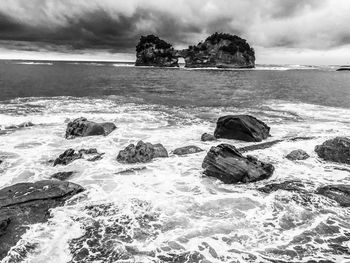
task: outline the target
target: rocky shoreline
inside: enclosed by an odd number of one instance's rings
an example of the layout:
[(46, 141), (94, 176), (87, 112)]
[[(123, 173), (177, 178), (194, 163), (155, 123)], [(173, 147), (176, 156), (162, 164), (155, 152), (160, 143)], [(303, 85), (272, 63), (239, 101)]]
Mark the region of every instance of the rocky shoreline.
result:
[[(243, 153), (259, 149), (265, 149), (284, 141), (280, 140), (261, 142), (271, 137), (270, 127), (262, 121), (250, 115), (229, 115), (218, 118), (214, 133), (204, 133), (198, 140), (210, 143), (218, 143), (207, 152), (202, 164), (202, 175), (219, 180), (225, 184), (245, 184), (260, 181), (266, 181), (266, 186), (252, 189), (263, 194), (269, 194), (276, 191), (285, 191), (299, 193), (302, 197), (301, 202), (305, 202), (313, 195), (322, 196), (330, 200), (340, 207), (350, 207), (350, 185), (342, 184), (312, 186), (312, 190), (306, 190), (303, 182), (299, 181), (287, 180), (283, 182), (272, 182), (268, 180), (274, 173), (274, 165), (265, 160), (261, 160), (255, 156), (248, 155), (244, 156)], [(75, 174), (73, 170), (68, 172), (58, 172), (52, 175), (50, 180), (39, 181), (32, 183), (19, 183), (0, 189), (0, 249), (0, 260), (4, 258), (10, 250), (20, 239), (30, 225), (47, 221), (50, 216), (49, 209), (64, 205), (67, 200), (85, 190), (82, 186), (66, 181)], [(196, 145), (189, 145), (177, 148), (169, 152), (162, 144), (154, 144), (147, 142), (140, 141), (136, 144), (131, 144), (119, 151), (115, 158), (120, 164), (132, 164), (147, 163), (155, 161), (159, 158), (166, 158), (173, 157), (180, 158), (189, 154), (196, 154), (204, 151)], [(315, 152), (321, 161), (350, 164), (350, 139), (345, 137), (336, 137), (316, 146)], [(118, 128), (114, 123), (98, 123), (90, 121), (85, 118), (78, 118), (67, 124), (65, 139), (74, 139), (78, 137), (95, 136), (107, 136)], [(70, 148), (49, 163), (53, 166), (63, 166), (81, 159), (88, 161), (100, 161), (104, 155), (94, 148), (76, 150)], [(301, 162), (312, 157), (300, 148), (291, 152), (284, 157), (292, 162)], [(231, 144), (219, 142), (222, 139), (252, 142), (252, 145), (238, 148)], [(146, 167), (125, 169), (125, 175), (138, 170), (142, 171)], [(302, 137), (290, 138), (291, 141), (310, 139)]]

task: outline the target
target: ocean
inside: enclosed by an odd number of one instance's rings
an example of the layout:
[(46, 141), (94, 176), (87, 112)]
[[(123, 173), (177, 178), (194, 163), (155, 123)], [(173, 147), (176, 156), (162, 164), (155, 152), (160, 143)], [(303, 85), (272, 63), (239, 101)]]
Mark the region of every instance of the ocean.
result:
[[(258, 65), (256, 69), (243, 70), (165, 68), (134, 67), (131, 63), (32, 61), (0, 61), (0, 160), (0, 188), (17, 183), (49, 179), (52, 174), (64, 171), (75, 171), (69, 181), (82, 185), (86, 191), (72, 198), (66, 205), (51, 210), (51, 217), (47, 223), (32, 225), (3, 262), (60, 263), (71, 262), (251, 262), (350, 262), (350, 210), (339, 206), (329, 199), (312, 193), (306, 201), (300, 194), (281, 190), (268, 194), (256, 190), (269, 183), (299, 180), (308, 188), (339, 183), (350, 184), (350, 165), (326, 162), (319, 159), (314, 151), (315, 146), (335, 136), (349, 136), (350, 124), (350, 74), (346, 72), (335, 72), (336, 66)], [(248, 184), (229, 185), (203, 175), (202, 162), (207, 152), (211, 147), (223, 142), (239, 147), (246, 146), (253, 143), (223, 139), (215, 142), (203, 142), (199, 139), (204, 132), (213, 133), (217, 118), (228, 114), (250, 114), (262, 120), (271, 127), (271, 137), (265, 141), (284, 140), (269, 148), (252, 151), (248, 153), (275, 166), (275, 172), (270, 179)], [(146, 164), (120, 164), (116, 159), (119, 151), (140, 140), (153, 143), (162, 143), (170, 154), (170, 158), (160, 158)], [(67, 122), (80, 116), (97, 122), (108, 121), (116, 123), (117, 129), (107, 136), (95, 136), (66, 140), (64, 136)], [(103, 159), (95, 162), (77, 160), (66, 166), (54, 166), (49, 162), (68, 149), (95, 148), (104, 154)], [(180, 157), (170, 153), (176, 148), (195, 144), (206, 151)], [(295, 149), (304, 149), (312, 157), (303, 161), (290, 161), (284, 156)], [(32, 127), (15, 127), (26, 122), (32, 122)], [(287, 140), (295, 137), (308, 137), (308, 140)]]

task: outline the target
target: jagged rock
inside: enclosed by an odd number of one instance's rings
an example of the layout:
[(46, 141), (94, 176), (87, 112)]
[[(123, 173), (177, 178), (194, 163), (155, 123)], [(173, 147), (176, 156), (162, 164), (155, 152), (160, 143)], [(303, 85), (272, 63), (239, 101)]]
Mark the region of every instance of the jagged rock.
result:
[(316, 193), (327, 197), (331, 199), (336, 201), (340, 206), (345, 207), (350, 207), (350, 185), (347, 185), (339, 184), (337, 185), (323, 186), (318, 188), (316, 192)]
[(305, 160), (309, 158), (310, 157), (304, 150), (298, 149), (299, 150), (295, 150), (291, 152), (287, 155), (285, 157), (290, 160)]
[(220, 138), (233, 139), (240, 140), (250, 142), (259, 142), (265, 139), (269, 136), (270, 127), (263, 122), (250, 115), (229, 115), (218, 118), (217, 125), (214, 134), (215, 138)]
[(110, 122), (100, 123), (89, 121), (85, 118), (81, 117), (76, 119), (71, 122), (68, 123), (66, 131), (65, 138), (70, 139), (77, 137), (93, 136), (98, 135), (102, 135), (106, 136), (116, 129), (116, 128), (115, 124)]
[(217, 140), (214, 135), (208, 134), (209, 133), (204, 133), (203, 135), (202, 133), (201, 140), (202, 141), (213, 141)]
[(63, 181), (66, 180), (72, 176), (75, 172), (74, 171), (71, 171), (67, 172), (58, 172), (52, 175), (51, 178), (56, 179)]
[(345, 137), (336, 137), (336, 138), (325, 141), (322, 145), (318, 145), (315, 147), (315, 151), (318, 155), (321, 158), (327, 161), (334, 161), (334, 162), (350, 164), (350, 139)]
[(168, 43), (154, 35), (149, 35), (147, 36), (141, 36), (140, 40), (136, 48), (136, 59), (135, 66), (147, 66), (168, 67), (178, 67), (178, 59), (175, 55), (175, 52), (171, 44)]
[(295, 180), (289, 180), (291, 181), (287, 181), (278, 183), (271, 183), (257, 189), (257, 190), (265, 193), (269, 193), (274, 192), (280, 190), (290, 191), (295, 192), (306, 192), (305, 187), (305, 186), (301, 181)]
[(184, 155), (188, 154), (197, 153), (202, 151), (204, 150), (196, 146), (190, 145), (192, 146), (187, 146), (178, 148), (173, 151), (174, 154), (177, 155)]
[(168, 155), (167, 151), (163, 146), (162, 144), (158, 144), (144, 143), (143, 141), (139, 141), (136, 146), (133, 144), (128, 145), (125, 149), (120, 151), (117, 157), (117, 160), (122, 163), (136, 163), (140, 162), (143, 163), (150, 162), (153, 158), (164, 157), (168, 157)]
[(273, 165), (262, 162), (251, 156), (244, 157), (234, 146), (227, 144), (222, 144), (211, 148), (204, 160), (202, 166), (204, 169), (204, 174), (210, 176), (215, 177), (228, 184), (243, 182), (243, 183), (252, 182), (269, 178), (273, 173), (274, 169)]
[(81, 159), (83, 158), (83, 154), (81, 152), (77, 152), (73, 149), (70, 148), (60, 155), (59, 156), (57, 159), (55, 159), (53, 166), (60, 165), (66, 165), (74, 161), (74, 160)]
[(255, 52), (245, 40), (235, 35), (220, 33), (215, 33), (207, 38), (204, 42), (200, 42), (197, 46), (191, 46), (186, 50), (181, 51), (179, 55), (184, 57), (186, 63), (185, 67), (193, 68), (204, 67), (233, 68), (255, 68)]
[(46, 180), (33, 183), (21, 183), (0, 189), (0, 260), (4, 258), (11, 247), (15, 245), (31, 224), (41, 223), (46, 221), (50, 215), (49, 214), (49, 209), (63, 205), (65, 201), (75, 194), (82, 192), (84, 188), (74, 183), (64, 182), (53, 180)]

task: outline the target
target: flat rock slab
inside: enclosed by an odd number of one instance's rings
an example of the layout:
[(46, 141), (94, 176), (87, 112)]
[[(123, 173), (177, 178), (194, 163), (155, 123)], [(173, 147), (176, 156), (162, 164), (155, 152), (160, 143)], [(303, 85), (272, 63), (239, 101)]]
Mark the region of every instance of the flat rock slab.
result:
[(273, 174), (274, 168), (272, 164), (265, 163), (258, 160), (254, 157), (250, 156), (244, 157), (234, 146), (227, 144), (221, 144), (215, 147), (212, 147), (203, 161), (202, 166), (204, 169), (204, 174), (208, 176), (216, 177), (217, 178), (225, 183), (230, 184), (242, 182), (245, 183), (257, 181), (269, 178)]
[(72, 183), (53, 180), (45, 180), (32, 183), (21, 183), (0, 189), (0, 260), (6, 256), (11, 247), (13, 247), (20, 239), (29, 227), (32, 224), (45, 222), (49, 217), (49, 209), (63, 205), (64, 202), (72, 196), (83, 191), (85, 189), (79, 185)]
[(327, 161), (332, 161), (334, 162), (350, 164), (350, 139), (345, 137), (336, 137), (336, 138), (325, 141), (322, 145), (318, 145), (315, 147), (315, 151), (318, 155), (321, 158)]
[(270, 127), (263, 122), (252, 116), (248, 115), (228, 115), (219, 118), (217, 122), (216, 128), (213, 135), (217, 138), (233, 139), (245, 141), (250, 142), (259, 142), (269, 137)]
[(340, 206), (345, 207), (350, 207), (350, 185), (338, 184), (336, 185), (332, 185), (320, 187), (317, 189), (316, 193), (327, 197), (331, 199), (336, 201)]
[(181, 147), (174, 150), (173, 153), (173, 154), (181, 156), (182, 155), (191, 154), (200, 152), (204, 151), (204, 150), (196, 146), (192, 145), (189, 146)]
[(102, 123), (98, 123), (91, 121), (90, 121), (85, 118), (81, 117), (81, 118), (76, 119), (71, 122), (68, 123), (65, 136), (68, 139), (72, 139), (76, 137), (94, 136), (101, 135), (107, 136), (109, 134), (114, 130), (117, 128), (114, 123), (108, 122)]
[(144, 143), (143, 141), (139, 141), (136, 146), (133, 144), (128, 145), (125, 149), (120, 151), (117, 157), (117, 161), (121, 162), (122, 163), (144, 163), (149, 162), (154, 158), (164, 157), (168, 157), (168, 153), (167, 151), (162, 144), (158, 144)]

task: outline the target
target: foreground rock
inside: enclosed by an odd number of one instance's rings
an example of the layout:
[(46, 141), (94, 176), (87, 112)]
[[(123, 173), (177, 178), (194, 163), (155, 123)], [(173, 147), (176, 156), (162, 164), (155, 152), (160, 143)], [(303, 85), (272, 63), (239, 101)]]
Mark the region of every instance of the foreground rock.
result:
[(217, 140), (214, 135), (208, 134), (209, 133), (204, 133), (203, 135), (202, 133), (201, 140), (202, 141), (213, 141)]
[(53, 166), (60, 165), (67, 165), (72, 162), (79, 159), (84, 159), (85, 154), (86, 155), (94, 155), (86, 160), (88, 161), (96, 161), (102, 159), (103, 154), (105, 153), (98, 153), (96, 148), (84, 149), (78, 150), (80, 151), (75, 151), (74, 149), (70, 148), (63, 153), (56, 159), (54, 161)]
[(168, 43), (154, 35), (149, 35), (147, 36), (141, 36), (140, 40), (136, 48), (136, 59), (135, 66), (147, 66), (168, 67), (178, 67), (178, 59), (175, 55), (175, 52), (171, 44)]
[(201, 42), (197, 45), (191, 46), (186, 50), (180, 51), (180, 56), (184, 57), (186, 63), (185, 67), (195, 68), (202, 67), (234, 68), (255, 68), (255, 52), (245, 40), (235, 35), (220, 33), (215, 33), (207, 38), (204, 42)]
[(191, 146), (187, 146), (178, 148), (173, 151), (174, 154), (177, 155), (181, 155), (179, 156), (183, 155), (195, 153), (201, 152), (204, 150), (196, 146), (192, 145)]
[(68, 123), (65, 136), (68, 139), (72, 139), (76, 137), (82, 137), (89, 136), (102, 135), (106, 136), (116, 129), (116, 128), (115, 124), (110, 122), (100, 123), (89, 121), (85, 118), (81, 117), (81, 118), (76, 119), (71, 122)]
[(327, 161), (332, 161), (334, 162), (350, 164), (350, 139), (345, 137), (336, 137), (336, 138), (325, 141), (322, 145), (318, 145), (315, 147), (315, 151), (318, 155), (321, 158)]
[(29, 225), (44, 222), (49, 218), (49, 209), (63, 205), (65, 201), (74, 195), (83, 191), (84, 189), (79, 185), (72, 183), (53, 180), (45, 180), (32, 183), (20, 183), (4, 188), (0, 190), (0, 260), (6, 256), (10, 248), (14, 246), (29, 227)]
[(316, 192), (321, 195), (325, 196), (331, 199), (336, 201), (340, 206), (345, 207), (350, 207), (350, 185), (337, 184), (339, 185), (334, 185), (319, 187)]
[(251, 156), (244, 157), (234, 146), (227, 144), (222, 144), (211, 148), (204, 160), (202, 166), (204, 169), (204, 175), (215, 177), (228, 184), (243, 182), (244, 183), (253, 182), (269, 178), (273, 173), (274, 169), (273, 165), (262, 162)]
[(214, 134), (215, 138), (220, 138), (233, 139), (240, 140), (250, 142), (259, 142), (271, 135), (269, 134), (270, 128), (263, 122), (250, 115), (228, 115), (218, 118), (217, 125)]
[(296, 160), (305, 160), (309, 158), (310, 156), (304, 151), (300, 149), (296, 150), (295, 150), (291, 152), (287, 155), (286, 154), (286, 158), (293, 161)]
[(168, 155), (167, 151), (162, 144), (158, 144), (144, 143), (143, 141), (139, 141), (136, 146), (133, 144), (128, 145), (125, 149), (120, 151), (117, 157), (117, 160), (122, 163), (143, 163), (150, 162), (153, 158), (164, 157), (168, 157)]

